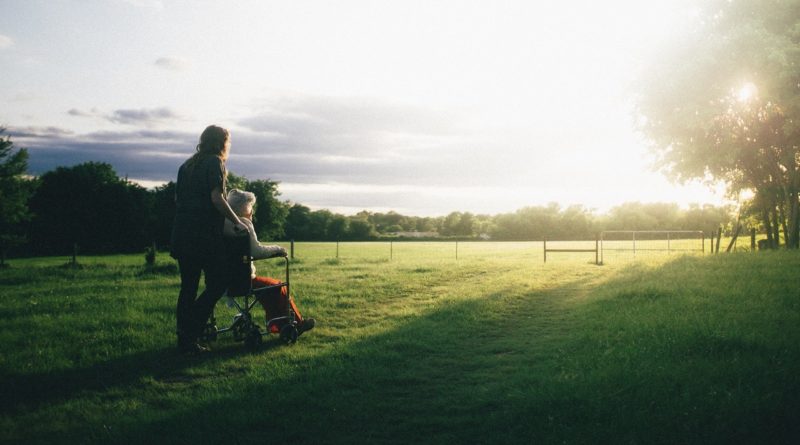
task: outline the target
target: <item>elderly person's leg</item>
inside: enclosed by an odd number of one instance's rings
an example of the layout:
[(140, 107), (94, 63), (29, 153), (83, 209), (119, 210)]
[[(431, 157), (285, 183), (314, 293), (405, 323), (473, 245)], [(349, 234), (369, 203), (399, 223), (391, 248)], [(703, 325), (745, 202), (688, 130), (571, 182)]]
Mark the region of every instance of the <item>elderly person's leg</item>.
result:
[[(255, 296), (264, 309), (266, 314), (267, 319), (275, 318), (288, 315), (288, 305), (285, 297), (286, 291), (285, 287), (275, 288), (262, 291), (257, 291)], [(270, 277), (256, 276), (252, 281), (253, 289), (258, 289), (270, 286), (275, 286), (281, 284), (281, 281)]]
[[(255, 296), (265, 309), (267, 321), (274, 318), (289, 315), (289, 306), (294, 313), (300, 331), (303, 332), (312, 329), (315, 323), (315, 319), (304, 319), (299, 309), (296, 305), (292, 297), (287, 295), (286, 287), (272, 288), (265, 292), (260, 292)], [(253, 279), (252, 284), (254, 289), (269, 286), (279, 285), (282, 281), (269, 277), (258, 276)]]

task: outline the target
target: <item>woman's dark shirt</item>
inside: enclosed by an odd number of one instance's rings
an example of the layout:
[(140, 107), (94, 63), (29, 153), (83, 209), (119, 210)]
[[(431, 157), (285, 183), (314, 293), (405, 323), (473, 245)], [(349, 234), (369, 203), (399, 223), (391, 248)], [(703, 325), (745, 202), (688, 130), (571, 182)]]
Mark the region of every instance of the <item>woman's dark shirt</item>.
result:
[(211, 200), (211, 191), (218, 187), (225, 196), (226, 175), (223, 161), (215, 156), (202, 156), (195, 161), (187, 160), (179, 169), (176, 187), (176, 213), (172, 231), (171, 248), (171, 256), (178, 258), (192, 257), (198, 258), (223, 252), (222, 236), (224, 217), (214, 206)]

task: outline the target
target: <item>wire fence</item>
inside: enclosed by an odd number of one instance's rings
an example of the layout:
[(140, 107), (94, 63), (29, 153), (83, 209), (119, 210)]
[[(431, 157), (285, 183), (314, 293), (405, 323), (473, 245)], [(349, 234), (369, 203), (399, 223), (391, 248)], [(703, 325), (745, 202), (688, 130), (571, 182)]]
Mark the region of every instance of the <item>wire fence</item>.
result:
[(294, 247), (289, 243), (279, 243), (292, 252), (295, 259), (350, 259), (384, 261), (399, 261), (410, 259), (454, 260), (492, 256), (500, 256), (519, 259), (540, 255), (542, 251), (542, 242), (498, 242), (476, 241), (367, 241), (363, 242), (294, 242)]
[(597, 263), (634, 260), (649, 257), (686, 254), (701, 255), (708, 253), (708, 247), (700, 231), (691, 237), (672, 233), (667, 237), (657, 237), (655, 233), (634, 235), (606, 234), (606, 239), (579, 241), (560, 241), (556, 240), (536, 241), (382, 241), (346, 242), (292, 242), (277, 243), (287, 248), (295, 260), (351, 260), (370, 261), (445, 260), (454, 261), (491, 257), (544, 263), (574, 261)]
[(599, 239), (600, 263), (608, 258), (619, 259), (658, 255), (689, 254), (706, 254), (706, 235), (701, 231), (605, 231), (600, 234)]

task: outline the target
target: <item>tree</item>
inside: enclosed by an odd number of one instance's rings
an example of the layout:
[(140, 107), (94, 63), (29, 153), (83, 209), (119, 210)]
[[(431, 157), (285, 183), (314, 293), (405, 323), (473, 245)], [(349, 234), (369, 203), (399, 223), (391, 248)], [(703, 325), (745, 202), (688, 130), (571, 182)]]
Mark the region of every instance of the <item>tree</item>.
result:
[(597, 235), (597, 231), (593, 221), (593, 216), (589, 210), (580, 205), (572, 205), (561, 212), (559, 226), (563, 231), (564, 235), (564, 239), (591, 239)]
[(348, 236), (348, 227), (349, 223), (348, 219), (344, 216), (339, 214), (334, 214), (329, 221), (327, 230), (328, 234), (328, 238), (331, 240), (337, 240), (346, 239)]
[(558, 205), (553, 203), (546, 207), (527, 207), (520, 209), (513, 213), (501, 214), (495, 217), (492, 235), (492, 239), (507, 240), (540, 240), (546, 237), (551, 238), (560, 238), (561, 234), (558, 228), (559, 214), (559, 209)]
[(231, 171), (228, 171), (226, 179), (226, 187), (228, 191), (235, 189), (242, 190), (246, 190), (249, 182), (245, 176), (240, 176)]
[(252, 192), (256, 198), (256, 204), (254, 208), (253, 223), (259, 238), (266, 239), (279, 239), (284, 237), (285, 233), (284, 227), (289, 210), (287, 204), (279, 200), (278, 182), (267, 179), (261, 180), (249, 180), (243, 176), (238, 176), (232, 172), (228, 172), (227, 185), (228, 190), (237, 189)]
[(280, 239), (284, 237), (285, 233), (284, 227), (288, 213), (288, 208), (287, 204), (279, 200), (278, 182), (266, 180), (260, 180), (250, 181), (247, 185), (246, 190), (255, 194), (257, 199), (253, 219), (256, 232), (260, 238), (267, 239)]
[(718, 207), (708, 204), (701, 206), (697, 204), (693, 204), (683, 213), (679, 229), (687, 230), (701, 230), (707, 233), (717, 230), (720, 226), (730, 224), (732, 209), (729, 207)]
[(414, 219), (415, 223), (413, 229), (419, 232), (427, 232), (434, 231), (435, 227), (434, 222), (434, 218), (428, 217), (419, 217)]
[(348, 226), (348, 237), (353, 240), (367, 240), (371, 238), (375, 235), (375, 229), (372, 223), (371, 223), (365, 218), (357, 215), (350, 218)]
[(83, 253), (103, 253), (125, 251), (139, 251), (150, 244), (146, 231), (148, 215), (150, 211), (148, 204), (148, 192), (141, 187), (119, 178), (111, 166), (105, 163), (89, 162), (70, 167), (60, 167), (41, 176), (39, 185), (30, 200), (30, 206), (35, 215), (31, 228), (31, 245), (40, 253), (63, 254), (71, 252), (73, 244), (77, 244)]
[(745, 189), (754, 190), (765, 226), (774, 227), (776, 212), (787, 234), (787, 246), (797, 248), (800, 243), (800, 76), (800, 0), (761, 0), (741, 1), (713, 0), (707, 2), (703, 19), (696, 22), (679, 45), (654, 52), (660, 57), (644, 73), (637, 104), (642, 129), (652, 142), (664, 170), (679, 181), (694, 179), (726, 181), (731, 195)]
[(308, 236), (310, 223), (310, 209), (307, 207), (300, 204), (293, 204), (288, 210), (286, 221), (285, 232), (288, 239), (295, 240), (309, 240)]
[(148, 238), (155, 242), (159, 246), (169, 245), (171, 238), (171, 232), (174, 221), (176, 206), (175, 200), (176, 186), (174, 182), (171, 181), (166, 184), (155, 188), (150, 194), (150, 216), (148, 220)]
[(443, 219), (442, 225), (440, 230), (440, 234), (444, 236), (453, 236), (457, 234), (457, 227), (460, 221), (462, 216), (461, 212), (452, 212)]
[[(677, 219), (673, 214), (679, 210), (677, 204), (645, 204), (638, 202), (629, 202), (615, 207), (610, 210), (606, 223), (610, 230), (643, 230), (674, 229), (677, 225), (671, 223)], [(662, 206), (670, 206), (669, 211), (658, 208)], [(669, 213), (669, 220), (662, 219)]]
[(325, 240), (329, 240), (329, 233), (328, 229), (330, 222), (334, 216), (333, 213), (325, 209), (313, 211), (309, 214), (308, 236), (310, 240), (315, 240), (320, 241)]
[(26, 149), (21, 148), (14, 152), (14, 145), (9, 136), (3, 137), (4, 128), (0, 128), (0, 267), (5, 266), (5, 260), (8, 250), (13, 246), (21, 244), (25, 241), (24, 230), (22, 224), (30, 219), (31, 215), (28, 208), (28, 201), (34, 185), (33, 181), (24, 178), (27, 168), (28, 153)]
[(475, 219), (474, 215), (469, 212), (464, 212), (461, 216), (458, 222), (454, 228), (454, 234), (458, 236), (470, 237), (474, 235), (475, 227)]

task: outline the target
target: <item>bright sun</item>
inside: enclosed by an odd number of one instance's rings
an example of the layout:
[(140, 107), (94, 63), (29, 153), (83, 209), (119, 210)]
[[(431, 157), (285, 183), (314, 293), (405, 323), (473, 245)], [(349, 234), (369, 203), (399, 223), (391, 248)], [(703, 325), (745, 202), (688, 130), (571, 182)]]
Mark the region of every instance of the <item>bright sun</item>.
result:
[(737, 94), (737, 98), (739, 102), (747, 102), (754, 98), (757, 93), (757, 87), (752, 83), (748, 82), (741, 87)]

